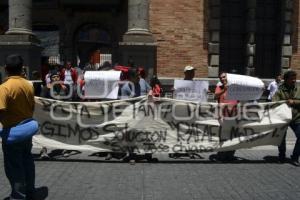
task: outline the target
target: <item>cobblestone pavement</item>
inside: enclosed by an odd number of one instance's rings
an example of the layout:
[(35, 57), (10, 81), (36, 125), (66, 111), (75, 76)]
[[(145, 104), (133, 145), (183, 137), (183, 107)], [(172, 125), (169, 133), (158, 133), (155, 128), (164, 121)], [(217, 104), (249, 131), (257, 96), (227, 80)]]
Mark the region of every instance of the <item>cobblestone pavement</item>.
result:
[[(277, 199), (289, 199), (300, 200), (300, 167), (295, 167), (289, 164), (279, 164), (276, 162), (277, 148), (270, 146), (244, 150), (238, 150), (236, 154), (240, 160), (230, 163), (217, 163), (211, 162), (208, 158), (210, 154), (200, 154), (204, 158), (191, 160), (186, 157), (176, 159), (170, 158), (166, 155), (158, 155), (159, 163), (149, 163), (142, 161), (132, 165), (113, 159), (109, 161), (105, 161), (104, 157), (90, 156), (91, 152), (85, 152), (65, 158), (59, 156), (52, 160), (36, 160), (36, 186), (47, 186), (49, 189), (49, 195), (47, 199), (52, 200), (171, 200), (185, 200), (200, 199), (207, 200), (218, 199), (216, 200), (229, 199), (245, 200), (252, 199)], [(4, 199), (9, 193), (9, 185), (4, 173), (2, 151), (0, 151), (0, 200)], [(287, 155), (291, 154), (293, 136), (288, 136), (289, 142)], [(37, 154), (40, 150), (36, 148), (32, 151)]]

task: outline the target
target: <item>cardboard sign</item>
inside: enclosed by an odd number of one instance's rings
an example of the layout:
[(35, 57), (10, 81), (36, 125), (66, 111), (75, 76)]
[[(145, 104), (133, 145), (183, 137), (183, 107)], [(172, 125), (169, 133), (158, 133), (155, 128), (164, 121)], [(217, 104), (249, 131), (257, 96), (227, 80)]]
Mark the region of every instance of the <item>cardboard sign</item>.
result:
[(85, 98), (96, 99), (104, 99), (102, 98), (111, 99), (117, 99), (118, 97), (119, 84), (118, 84), (120, 77), (121, 72), (119, 71), (86, 71), (84, 75), (85, 83)]
[(208, 85), (209, 85), (208, 81), (199, 81), (179, 80), (175, 80), (174, 83), (174, 90), (175, 88), (174, 94), (174, 98), (178, 100), (185, 100), (201, 102), (207, 102), (207, 97)]

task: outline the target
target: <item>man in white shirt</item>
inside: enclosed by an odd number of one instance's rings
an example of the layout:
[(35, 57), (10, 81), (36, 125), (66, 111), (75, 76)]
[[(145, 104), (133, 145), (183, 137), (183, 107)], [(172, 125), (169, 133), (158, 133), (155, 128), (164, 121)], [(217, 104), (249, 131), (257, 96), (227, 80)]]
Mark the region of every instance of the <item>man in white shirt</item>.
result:
[(271, 82), (268, 86), (267, 90), (269, 91), (268, 100), (268, 101), (272, 101), (272, 98), (278, 89), (279, 84), (280, 85), (282, 78), (281, 74), (278, 74), (275, 79), (275, 80)]

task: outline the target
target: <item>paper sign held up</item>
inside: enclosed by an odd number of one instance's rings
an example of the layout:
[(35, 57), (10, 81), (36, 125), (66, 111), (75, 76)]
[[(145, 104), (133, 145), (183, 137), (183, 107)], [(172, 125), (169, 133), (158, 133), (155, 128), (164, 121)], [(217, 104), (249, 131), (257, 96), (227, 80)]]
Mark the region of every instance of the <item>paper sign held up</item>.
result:
[(259, 78), (248, 76), (243, 75), (231, 74), (227, 73), (228, 89), (226, 97), (227, 100), (238, 100), (243, 101), (256, 100), (260, 98), (263, 93), (265, 87), (263, 82)]
[(118, 97), (118, 93), (119, 87), (118, 83), (120, 78), (120, 71), (86, 71), (84, 76), (85, 82), (85, 96), (86, 98), (95, 99), (104, 99), (102, 98), (111, 99), (117, 99)]

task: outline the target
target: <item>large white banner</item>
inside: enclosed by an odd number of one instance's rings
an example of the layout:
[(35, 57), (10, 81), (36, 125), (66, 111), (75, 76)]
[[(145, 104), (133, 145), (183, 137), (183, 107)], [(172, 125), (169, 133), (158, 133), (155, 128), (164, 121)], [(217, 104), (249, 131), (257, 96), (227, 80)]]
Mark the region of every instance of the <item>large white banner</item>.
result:
[(174, 94), (174, 98), (178, 100), (186, 100), (200, 102), (207, 102), (207, 96), (208, 88), (209, 84), (208, 81), (201, 81), (181, 80), (175, 80), (174, 83), (174, 90), (175, 88)]
[(36, 98), (35, 118), (40, 122), (40, 134), (34, 137), (34, 142), (41, 146), (63, 149), (84, 150), (111, 152), (127, 152), (129, 148), (137, 153), (172, 153), (225, 151), (243, 148), (248, 148), (263, 145), (279, 145), (291, 119), (291, 110), (286, 104), (278, 103), (244, 104), (237, 107), (237, 114), (227, 113), (225, 118), (221, 116), (222, 110), (226, 105), (219, 106), (215, 103), (200, 104), (195, 102), (181, 101), (164, 98), (151, 102), (144, 98), (137, 98), (129, 100), (121, 100), (115, 101), (74, 103), (57, 101), (41, 98)]

